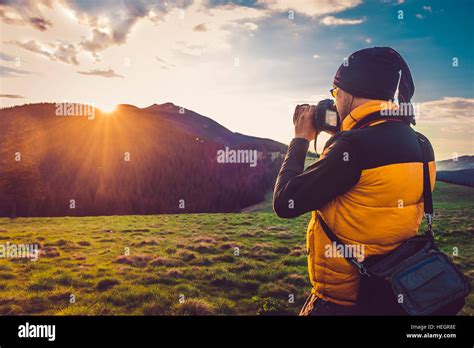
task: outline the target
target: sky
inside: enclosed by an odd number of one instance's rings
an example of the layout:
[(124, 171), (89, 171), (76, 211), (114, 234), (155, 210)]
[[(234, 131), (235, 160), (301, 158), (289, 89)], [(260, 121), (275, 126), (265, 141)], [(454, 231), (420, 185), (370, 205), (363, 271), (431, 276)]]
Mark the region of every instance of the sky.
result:
[[(39, 102), (73, 102), (90, 103), (108, 112), (118, 104), (132, 104), (140, 107), (170, 102), (212, 118), (233, 131), (277, 140), (288, 144), (293, 136), (292, 113), (298, 103), (316, 103), (320, 100), (329, 98), (334, 74), (345, 57), (360, 49), (377, 46), (389, 46), (400, 52), (410, 67), (416, 87), (413, 101), (419, 109), (416, 130), (428, 136), (434, 147), (437, 159), (450, 159), (467, 154), (474, 155), (474, 22), (474, 1), (344, 0), (253, 0), (249, 1), (189, 0), (178, 1), (110, 0), (1, 0), (0, 8), (0, 107)], [(317, 145), (320, 151), (328, 136), (322, 136)]]

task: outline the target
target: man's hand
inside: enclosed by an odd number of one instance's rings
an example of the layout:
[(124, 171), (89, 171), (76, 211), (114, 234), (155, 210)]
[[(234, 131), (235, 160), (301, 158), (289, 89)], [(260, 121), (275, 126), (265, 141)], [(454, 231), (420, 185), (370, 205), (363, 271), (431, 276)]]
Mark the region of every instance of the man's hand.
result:
[(316, 136), (320, 132), (313, 129), (313, 115), (315, 111), (315, 106), (311, 106), (306, 104), (304, 105), (298, 105), (295, 109), (293, 118), (295, 129), (295, 137), (300, 138), (304, 138), (308, 140), (308, 141), (312, 141)]

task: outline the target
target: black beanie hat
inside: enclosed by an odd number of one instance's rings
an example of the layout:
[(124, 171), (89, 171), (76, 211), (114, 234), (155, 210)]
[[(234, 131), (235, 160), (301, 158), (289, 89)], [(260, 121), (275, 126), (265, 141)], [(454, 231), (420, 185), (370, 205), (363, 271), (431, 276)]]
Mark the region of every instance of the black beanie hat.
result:
[[(412, 97), (414, 93), (414, 85), (410, 71), (406, 63), (397, 51), (389, 47), (374, 47), (361, 50), (354, 53), (341, 65), (336, 73), (334, 80), (334, 85), (355, 96), (370, 99), (393, 100), (397, 85), (399, 90), (398, 97), (400, 103), (410, 103)], [(398, 74), (401, 70), (401, 76)]]

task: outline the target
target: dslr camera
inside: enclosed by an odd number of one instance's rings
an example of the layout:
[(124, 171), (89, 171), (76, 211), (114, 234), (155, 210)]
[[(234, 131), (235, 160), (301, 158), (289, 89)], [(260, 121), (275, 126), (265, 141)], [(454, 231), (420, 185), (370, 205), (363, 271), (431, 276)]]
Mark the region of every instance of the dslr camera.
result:
[[(340, 122), (334, 101), (335, 100), (330, 99), (321, 100), (316, 106), (314, 113), (312, 117), (313, 121), (313, 127), (317, 130), (326, 132), (332, 135), (336, 134), (339, 130), (340, 126)], [(311, 106), (308, 104), (303, 104), (298, 106), (294, 114), (293, 123), (297, 122), (295, 118), (298, 114), (298, 107), (307, 106)]]

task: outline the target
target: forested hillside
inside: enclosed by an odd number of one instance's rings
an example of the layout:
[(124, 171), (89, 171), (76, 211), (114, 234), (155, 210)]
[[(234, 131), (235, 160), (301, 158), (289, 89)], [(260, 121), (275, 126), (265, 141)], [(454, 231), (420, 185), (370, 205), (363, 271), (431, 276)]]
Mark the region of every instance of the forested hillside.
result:
[[(37, 216), (147, 214), (183, 212), (238, 212), (241, 208), (262, 201), (265, 194), (272, 186), (281, 162), (280, 152), (285, 152), (285, 145), (270, 140), (244, 136), (230, 131), (210, 119), (185, 109), (182, 114), (177, 106), (169, 104), (142, 109), (129, 105), (122, 105), (113, 114), (102, 114), (97, 108), (95, 118), (55, 115), (55, 104), (33, 104), (0, 110), (0, 216)], [(218, 151), (227, 147), (231, 149), (246, 149), (259, 152), (257, 164), (253, 167), (246, 163), (220, 163), (216, 160)]]

